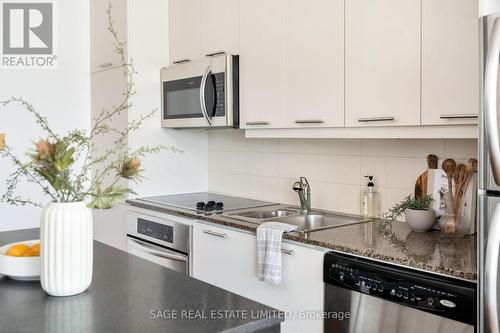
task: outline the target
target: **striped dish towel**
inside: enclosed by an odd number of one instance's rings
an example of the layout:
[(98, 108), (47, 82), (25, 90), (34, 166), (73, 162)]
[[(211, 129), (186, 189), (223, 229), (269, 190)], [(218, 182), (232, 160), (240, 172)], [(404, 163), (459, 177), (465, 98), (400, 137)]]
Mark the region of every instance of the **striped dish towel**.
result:
[(276, 222), (267, 222), (260, 225), (257, 229), (258, 257), (258, 275), (260, 280), (269, 282), (275, 284), (281, 284), (281, 277), (282, 255), (281, 250), (282, 236), (284, 232), (289, 232), (298, 229), (298, 227), (293, 225)]

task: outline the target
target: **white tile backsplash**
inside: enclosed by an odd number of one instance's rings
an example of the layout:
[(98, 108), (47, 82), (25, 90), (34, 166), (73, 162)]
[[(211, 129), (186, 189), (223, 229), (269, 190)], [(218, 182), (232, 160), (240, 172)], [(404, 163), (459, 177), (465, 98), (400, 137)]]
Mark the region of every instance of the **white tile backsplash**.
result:
[(380, 206), (383, 211), (413, 192), (415, 180), (426, 168), (426, 156), (431, 153), (439, 156), (439, 162), (448, 157), (463, 161), (477, 156), (477, 141), (472, 139), (441, 140), (437, 139), (414, 140), (348, 139), (246, 139), (242, 130), (214, 130), (208, 132), (208, 161), (209, 177), (208, 186), (210, 191), (296, 205), (299, 203), (297, 194), (291, 189), (293, 183), (301, 176), (307, 177), (312, 186), (312, 207), (354, 214), (360, 214), (360, 199), (366, 183), (364, 175), (373, 175), (381, 198)]

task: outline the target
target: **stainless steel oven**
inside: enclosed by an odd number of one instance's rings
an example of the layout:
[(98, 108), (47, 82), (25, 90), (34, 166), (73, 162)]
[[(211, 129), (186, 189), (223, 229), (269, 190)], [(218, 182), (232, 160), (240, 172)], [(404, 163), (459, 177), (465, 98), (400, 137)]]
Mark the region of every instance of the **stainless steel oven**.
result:
[(190, 250), (191, 228), (190, 224), (191, 220), (173, 216), (154, 216), (133, 212), (127, 212), (127, 252), (147, 260), (187, 275), (190, 275)]
[(219, 53), (197, 60), (187, 60), (181, 61), (161, 70), (162, 108), (162, 126), (172, 128), (202, 128), (239, 127), (239, 60), (238, 56)]

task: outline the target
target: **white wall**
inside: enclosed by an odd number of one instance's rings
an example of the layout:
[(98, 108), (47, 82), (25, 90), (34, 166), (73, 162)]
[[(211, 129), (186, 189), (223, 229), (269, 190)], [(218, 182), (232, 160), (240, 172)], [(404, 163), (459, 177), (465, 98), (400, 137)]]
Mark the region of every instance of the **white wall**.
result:
[(161, 105), (160, 76), (160, 68), (169, 65), (169, 46), (168, 1), (162, 0), (129, 0), (128, 39), (128, 49), (129, 55), (133, 60), (138, 73), (135, 78), (137, 94), (132, 101), (133, 107), (132, 114), (134, 118), (147, 113), (156, 108), (158, 112), (154, 117), (146, 121), (141, 129), (129, 136), (129, 144), (132, 148), (142, 145), (154, 145), (161, 144), (175, 147), (183, 151), (183, 154), (174, 154), (167, 152), (147, 157), (143, 161), (145, 180), (141, 183), (132, 186), (138, 196), (145, 196), (200, 191), (207, 191), (207, 134), (206, 130), (184, 130), (164, 129), (160, 127), (160, 109)]
[[(58, 68), (51, 70), (0, 70), (0, 100), (6, 99), (12, 96), (21, 96), (33, 104), (37, 110), (46, 116), (56, 132), (62, 133), (75, 128), (88, 129), (90, 125), (89, 42), (89, 5), (87, 1), (69, 0), (71, 1), (59, 1), (56, 7), (58, 12), (54, 15), (58, 25)], [(23, 157), (28, 147), (32, 147), (32, 141), (42, 138), (42, 133), (31, 117), (18, 105), (13, 105), (6, 108), (0, 107), (0, 132), (5, 132), (8, 145), (14, 149), (18, 156)], [(4, 203), (0, 203), (0, 231), (28, 228), (39, 227), (40, 209), (30, 206), (21, 207), (9, 206)], [(19, 193), (46, 204), (48, 200), (35, 185), (25, 183), (18, 187)], [(0, 159), (0, 193), (4, 192), (6, 178), (13, 170), (8, 160)]]
[(298, 205), (298, 195), (290, 189), (299, 176), (306, 176), (311, 183), (313, 207), (355, 214), (360, 214), (360, 198), (366, 184), (365, 175), (375, 175), (375, 183), (381, 195), (381, 205), (384, 210), (414, 191), (415, 180), (427, 167), (426, 156), (431, 153), (437, 155), (440, 163), (446, 158), (454, 158), (459, 162), (463, 162), (472, 157), (477, 157), (477, 141), (472, 139), (464, 140), (400, 140), (316, 139), (245, 139), (243, 131), (228, 130), (224, 131), (210, 131), (208, 140), (209, 154), (208, 162), (209, 178), (209, 191)]

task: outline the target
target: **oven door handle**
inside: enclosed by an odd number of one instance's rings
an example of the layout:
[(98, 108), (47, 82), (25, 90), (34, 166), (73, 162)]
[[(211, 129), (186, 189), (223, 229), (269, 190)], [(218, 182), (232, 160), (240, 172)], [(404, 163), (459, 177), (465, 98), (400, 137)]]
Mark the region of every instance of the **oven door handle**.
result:
[(498, 320), (497, 287), (498, 264), (500, 241), (500, 204), (496, 204), (493, 212), (489, 229), (485, 261), (485, 312), (489, 328), (489, 332), (495, 333), (499, 333)]
[(202, 78), (200, 88), (200, 103), (202, 111), (203, 114), (209, 125), (213, 125), (211, 119), (208, 114), (206, 106), (205, 95), (205, 93), (206, 83), (211, 71), (211, 66), (209, 65), (205, 73)]
[(157, 250), (155, 246), (152, 245), (145, 242), (141, 241), (128, 237), (128, 239), (134, 247), (150, 255), (176, 261), (183, 262), (187, 262), (188, 260), (187, 258), (181, 255), (176, 255), (169, 251), (165, 251)]

